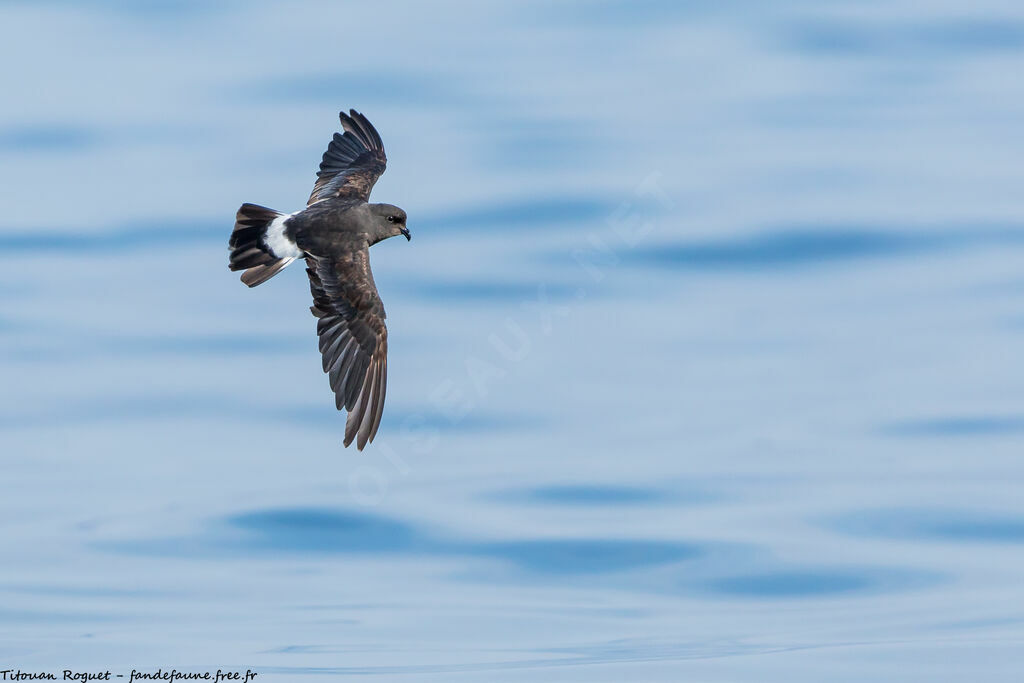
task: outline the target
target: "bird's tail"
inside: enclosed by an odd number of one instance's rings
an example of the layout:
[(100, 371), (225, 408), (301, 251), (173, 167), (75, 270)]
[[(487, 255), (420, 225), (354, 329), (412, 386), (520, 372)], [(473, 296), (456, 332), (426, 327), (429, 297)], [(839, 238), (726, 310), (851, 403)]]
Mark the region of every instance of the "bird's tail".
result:
[(262, 206), (246, 203), (241, 206), (236, 215), (236, 222), (228, 245), (231, 250), (229, 267), (232, 271), (245, 270), (240, 279), (251, 288), (268, 280), (293, 261), (303, 255), (285, 229), (285, 225), (291, 216)]

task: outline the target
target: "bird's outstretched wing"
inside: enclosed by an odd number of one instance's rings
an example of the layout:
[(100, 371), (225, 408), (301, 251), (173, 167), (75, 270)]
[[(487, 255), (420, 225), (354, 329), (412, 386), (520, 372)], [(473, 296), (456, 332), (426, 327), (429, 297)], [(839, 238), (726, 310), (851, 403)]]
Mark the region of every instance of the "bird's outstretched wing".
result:
[(368, 201), (371, 189), (386, 167), (386, 156), (380, 136), (366, 117), (351, 109), (349, 116), (343, 112), (339, 114), (344, 134), (335, 133), (322, 159), (313, 190), (306, 206), (334, 197), (349, 197)]
[(368, 249), (364, 248), (329, 258), (306, 256), (307, 270), (314, 303), (310, 310), (318, 318), (317, 329), (324, 371), (329, 374), (330, 385), (336, 396), (336, 408), (348, 410), (344, 442), (346, 447), (357, 437), (357, 446), (361, 451), (366, 443), (372, 441), (378, 429), (385, 400), (387, 376), (387, 331), (384, 321), (386, 315), (369, 268)]

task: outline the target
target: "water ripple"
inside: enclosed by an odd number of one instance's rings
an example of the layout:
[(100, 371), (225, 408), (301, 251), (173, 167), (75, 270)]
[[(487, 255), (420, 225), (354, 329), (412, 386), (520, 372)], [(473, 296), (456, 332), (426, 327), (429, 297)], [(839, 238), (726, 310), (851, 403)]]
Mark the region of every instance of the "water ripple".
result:
[(704, 502), (715, 498), (709, 494), (698, 490), (678, 493), (654, 488), (634, 486), (587, 484), (553, 485), (521, 489), (510, 489), (493, 493), (490, 498), (495, 500), (518, 503), (569, 506), (624, 506), (643, 505), (670, 502)]
[(943, 541), (961, 543), (996, 543), (1015, 544), (1024, 543), (1024, 516), (966, 510), (931, 508), (891, 508), (854, 512), (831, 519), (828, 525), (841, 532), (859, 536), (929, 541)]
[(432, 532), (413, 524), (369, 513), (320, 508), (287, 508), (251, 511), (212, 522), (204, 533), (187, 539), (146, 539), (101, 544), (105, 549), (134, 554), (162, 556), (169, 555), (202, 556), (263, 554), (281, 552), (348, 555), (397, 553), (496, 560), (527, 573), (557, 576), (614, 573), (693, 559), (705, 553), (697, 544), (670, 541), (600, 538), (523, 539), (503, 541), (476, 540)]
[(762, 270), (783, 269), (828, 263), (898, 256), (929, 251), (950, 250), (1002, 245), (1019, 245), (1024, 243), (1024, 228), (1014, 227), (924, 231), (918, 232), (837, 226), (815, 230), (797, 228), (765, 231), (742, 237), (683, 244), (666, 244), (636, 251), (628, 256), (634, 264), (666, 267), (682, 270)]
[(888, 424), (881, 429), (883, 434), (894, 436), (923, 437), (961, 437), (984, 436), (1006, 436), (1024, 433), (1024, 416), (952, 416), (931, 419), (902, 421)]
[[(192, 537), (110, 542), (99, 544), (105, 550), (135, 555), (200, 557), (237, 556), (245, 557), (291, 553), (315, 557), (320, 555), (383, 556), (392, 554), (440, 558), (471, 558), (486, 561), (467, 575), (487, 582), (532, 580), (558, 581), (567, 577), (606, 582), (624, 588), (648, 592), (689, 593), (705, 597), (811, 598), (908, 589), (938, 580), (937, 574), (905, 568), (779, 566), (768, 554), (754, 546), (663, 539), (605, 538), (525, 538), (505, 540), (475, 539), (376, 514), (338, 509), (312, 507), (257, 510), (212, 520), (203, 532)], [(748, 573), (736, 573), (737, 567), (747, 567)]]
[(700, 545), (674, 542), (619, 539), (544, 539), (486, 544), (475, 547), (475, 555), (506, 560), (527, 571), (552, 575), (579, 574), (595, 574), (630, 570), (694, 559), (703, 553)]

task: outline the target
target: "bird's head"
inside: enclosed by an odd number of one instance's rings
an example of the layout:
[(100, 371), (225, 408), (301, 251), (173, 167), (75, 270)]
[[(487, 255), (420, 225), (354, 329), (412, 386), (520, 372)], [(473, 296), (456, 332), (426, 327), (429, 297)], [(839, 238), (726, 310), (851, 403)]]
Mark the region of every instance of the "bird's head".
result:
[(370, 242), (372, 244), (397, 235), (404, 235), (407, 240), (411, 240), (411, 235), (406, 225), (407, 212), (396, 206), (388, 204), (369, 204), (369, 208), (371, 217)]

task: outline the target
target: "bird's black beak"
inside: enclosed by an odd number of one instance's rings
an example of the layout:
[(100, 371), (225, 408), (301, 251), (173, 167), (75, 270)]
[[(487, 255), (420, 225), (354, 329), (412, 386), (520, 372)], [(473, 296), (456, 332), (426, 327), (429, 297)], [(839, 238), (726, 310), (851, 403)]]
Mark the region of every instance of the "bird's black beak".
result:
[(401, 233), (402, 234), (406, 237), (407, 241), (411, 241), (411, 234), (409, 230), (405, 227), (401, 227), (400, 229)]

